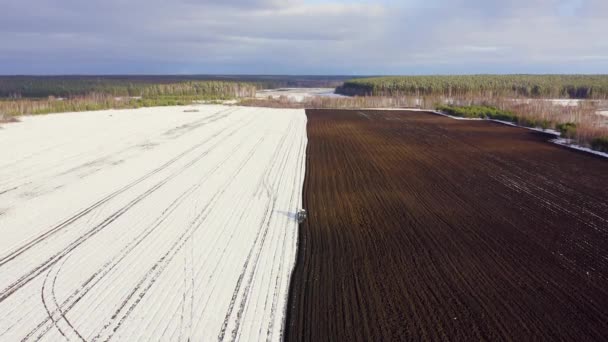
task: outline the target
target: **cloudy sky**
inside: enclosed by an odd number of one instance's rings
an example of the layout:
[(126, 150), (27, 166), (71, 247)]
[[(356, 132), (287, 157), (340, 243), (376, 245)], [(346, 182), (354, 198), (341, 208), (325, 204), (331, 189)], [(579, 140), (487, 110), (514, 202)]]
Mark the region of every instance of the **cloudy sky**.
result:
[(608, 73), (608, 0), (358, 0), (77, 0), (0, 0), (0, 74), (268, 74), (341, 74), (346, 75), (487, 73)]

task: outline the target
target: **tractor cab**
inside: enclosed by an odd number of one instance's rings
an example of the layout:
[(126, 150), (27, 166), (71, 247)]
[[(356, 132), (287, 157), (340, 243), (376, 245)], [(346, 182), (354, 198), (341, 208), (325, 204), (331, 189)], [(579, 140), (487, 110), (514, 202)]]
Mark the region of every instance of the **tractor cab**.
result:
[(303, 223), (307, 218), (307, 213), (305, 209), (302, 209), (297, 212), (296, 217), (299, 224)]

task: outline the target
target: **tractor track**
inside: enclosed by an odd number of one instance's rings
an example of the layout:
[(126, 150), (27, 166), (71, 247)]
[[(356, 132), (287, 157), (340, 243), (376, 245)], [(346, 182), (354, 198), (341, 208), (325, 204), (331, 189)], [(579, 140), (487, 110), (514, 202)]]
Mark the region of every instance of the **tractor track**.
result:
[[(296, 224), (290, 217), (300, 206), (306, 119), (303, 110), (276, 110), (237, 107), (201, 106), (201, 113), (183, 115), (178, 107), (174, 117), (163, 117), (171, 108), (148, 111), (121, 111), (125, 117), (94, 112), (82, 120), (111, 124), (124, 120), (141, 126), (124, 126), (112, 141), (113, 131), (88, 123), (93, 141), (83, 148), (77, 143), (87, 132), (63, 136), (59, 128), (68, 122), (49, 120), (49, 146), (30, 144), (23, 155), (9, 153), (6, 162), (14, 176), (3, 180), (6, 185), (32, 182), (26, 186), (0, 195), (0, 203), (8, 212), (0, 217), (0, 232), (8, 234), (0, 253), (0, 270), (3, 274), (0, 295), (0, 340), (79, 340), (84, 341), (133, 340), (201, 340), (216, 339), (226, 317), (228, 329), (223, 340), (279, 340), (284, 328), (282, 319), (288, 295), (288, 272), (295, 263)], [(106, 140), (109, 146), (81, 159), (85, 150)], [(67, 149), (65, 160), (43, 159), (46, 154), (59, 155), (57, 149)], [(22, 197), (17, 192), (39, 189), (39, 196)], [(26, 140), (22, 132), (2, 138)], [(61, 184), (61, 191), (44, 191)], [(107, 181), (125, 174), (117, 183)], [(56, 213), (47, 210), (58, 204)], [(157, 120), (147, 127), (145, 120)], [(22, 124), (37, 125), (33, 120)], [(46, 181), (56, 175), (51, 185)]]
[[(39, 265), (0, 292), (0, 303), (13, 293), (56, 263), (91, 237), (116, 220), (131, 208), (140, 202), (204, 157), (213, 147), (208, 150), (206, 150), (179, 170), (174, 172), (132, 200), (126, 205), (107, 217), (98, 225), (89, 230), (67, 246), (62, 250), (55, 254), (45, 262)], [(0, 269), (5, 264), (40, 243), (53, 234), (68, 226), (91, 211), (114, 197), (162, 170), (176, 161), (182, 156), (199, 147), (205, 145), (206, 141), (166, 163), (152, 172), (116, 192), (115, 192), (81, 212), (67, 220), (60, 225), (53, 228), (32, 242), (21, 248), (4, 259), (0, 260)], [(226, 138), (231, 136), (240, 129), (238, 128), (231, 132)], [(217, 146), (221, 141), (213, 145)]]
[[(119, 254), (115, 255), (113, 259), (104, 265), (103, 268), (99, 269), (90, 277), (63, 302), (56, 310), (49, 314), (49, 317), (37, 325), (36, 329), (29, 333), (27, 336), (32, 336), (37, 330), (47, 324), (47, 327), (40, 336), (44, 335), (52, 326), (48, 325), (49, 321), (54, 321), (53, 316), (59, 314), (59, 319), (64, 319), (66, 314), (85, 296), (111, 271), (126, 257), (133, 251), (152, 233), (163, 223), (167, 216), (174, 212), (177, 207), (195, 191), (201, 187), (203, 183), (196, 183), (172, 202), (161, 214), (154, 224), (143, 232), (134, 240), (130, 242), (123, 248)], [(173, 174), (164, 180), (162, 184), (166, 184), (170, 179), (177, 176), (199, 161), (212, 150), (220, 144), (224, 140), (220, 140), (193, 160), (184, 166), (180, 171)], [(252, 119), (244, 124), (231, 131), (225, 138), (231, 137), (240, 129), (242, 129), (252, 122)], [(210, 173), (217, 171), (223, 163), (219, 163)], [(242, 146), (237, 145), (233, 151)], [(230, 153), (225, 161), (232, 155)], [(204, 179), (208, 174), (203, 176)]]

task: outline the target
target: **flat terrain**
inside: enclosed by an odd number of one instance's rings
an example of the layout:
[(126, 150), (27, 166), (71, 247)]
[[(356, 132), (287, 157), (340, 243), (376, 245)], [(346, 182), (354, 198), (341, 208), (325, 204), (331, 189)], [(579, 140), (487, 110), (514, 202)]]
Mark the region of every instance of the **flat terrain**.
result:
[(280, 340), (283, 332), (290, 276), (295, 263), (297, 228), (295, 213), (301, 206), (306, 140), (304, 111), (211, 106), (197, 106), (198, 112), (184, 112), (185, 107), (174, 107), (80, 113), (21, 118), (23, 122), (4, 125), (0, 131), (0, 327), (0, 340), (125, 340)]
[(291, 101), (298, 102), (302, 102), (307, 99), (314, 97), (345, 97), (344, 95), (334, 94), (335, 88), (282, 88), (280, 89), (269, 89), (259, 90), (256, 94), (256, 98), (261, 99), (265, 99), (269, 98), (278, 99), (283, 96), (287, 98)]
[(327, 341), (453, 340), (604, 340), (608, 334), (608, 161), (545, 142), (547, 138), (539, 133), (489, 122), (455, 120), (422, 112), (309, 110), (308, 114), (308, 143), (304, 202), (310, 217), (301, 227), (297, 266), (294, 272), (288, 317), (288, 340)]

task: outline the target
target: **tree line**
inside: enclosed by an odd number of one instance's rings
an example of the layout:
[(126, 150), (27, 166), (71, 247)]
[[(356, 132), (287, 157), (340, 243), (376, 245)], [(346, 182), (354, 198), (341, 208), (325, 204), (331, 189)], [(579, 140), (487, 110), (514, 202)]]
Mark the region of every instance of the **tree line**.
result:
[(0, 98), (37, 98), (56, 97), (69, 98), (99, 94), (117, 97), (147, 97), (170, 96), (200, 96), (222, 98), (228, 98), (254, 96), (256, 91), (261, 85), (253, 83), (233, 81), (217, 81), (177, 80), (170, 78), (115, 77), (41, 77), (17, 76), (15, 77), (0, 77)]
[(346, 81), (343, 85), (336, 89), (337, 93), (354, 96), (398, 96), (402, 95), (415, 96), (439, 95), (449, 97), (475, 96), (494, 97), (560, 98), (581, 99), (608, 99), (608, 75), (460, 75), (438, 76), (398, 76), (365, 78)]

